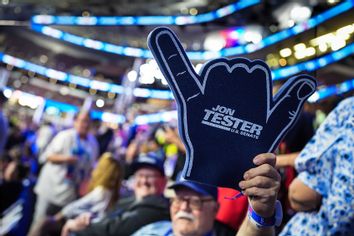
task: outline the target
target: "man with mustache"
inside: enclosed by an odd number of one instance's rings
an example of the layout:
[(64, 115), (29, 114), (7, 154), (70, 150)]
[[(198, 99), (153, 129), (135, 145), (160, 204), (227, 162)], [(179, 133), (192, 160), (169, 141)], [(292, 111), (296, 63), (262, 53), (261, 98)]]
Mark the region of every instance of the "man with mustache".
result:
[[(174, 190), (176, 195), (171, 201), (170, 212), (172, 222), (166, 221), (162, 221), (151, 224), (144, 227), (135, 233), (134, 236), (152, 235), (159, 236), (202, 236), (235, 235), (235, 233), (216, 222), (215, 219), (218, 209), (217, 196), (217, 189), (214, 187), (203, 185), (184, 180), (177, 182), (169, 187)], [(244, 175), (244, 180), (239, 183), (240, 188), (243, 189), (243, 194), (248, 196), (250, 205), (248, 215), (236, 235), (249, 236), (261, 236), (274, 235), (274, 225), (280, 223), (278, 219), (276, 220), (280, 215), (279, 211), (279, 205), (275, 203), (280, 184), (280, 177), (275, 168), (275, 155), (271, 153), (257, 155), (253, 161), (257, 167), (248, 170)]]
[(170, 219), (168, 211), (169, 204), (168, 199), (163, 197), (163, 192), (165, 188), (166, 182), (163, 165), (163, 160), (156, 154), (151, 152), (147, 154), (140, 154), (136, 161), (132, 165), (132, 169), (134, 173), (134, 196), (123, 199), (119, 201), (115, 212), (101, 221), (96, 223), (92, 223), (92, 216), (85, 214), (67, 222), (65, 226), (66, 235), (70, 232), (74, 235), (95, 235), (99, 236), (104, 235), (113, 235), (126, 236), (130, 235), (142, 227), (153, 222)]

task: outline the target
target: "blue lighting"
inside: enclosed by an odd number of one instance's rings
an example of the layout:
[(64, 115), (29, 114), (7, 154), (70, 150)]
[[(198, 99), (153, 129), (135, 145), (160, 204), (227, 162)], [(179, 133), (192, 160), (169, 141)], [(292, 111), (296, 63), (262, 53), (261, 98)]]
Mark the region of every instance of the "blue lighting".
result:
[[(19, 68), (35, 72), (42, 75), (60, 80), (64, 82), (75, 84), (84, 87), (117, 94), (123, 94), (124, 90), (123, 86), (100, 81), (92, 80), (82, 77), (73, 75), (41, 66), (1, 53), (0, 54), (0, 60), (5, 63), (15, 66)], [(272, 76), (273, 80), (281, 80), (303, 71), (306, 72), (312, 71), (338, 61), (354, 53), (354, 42), (339, 50), (318, 58), (287, 67), (277, 69), (272, 71)], [(173, 98), (172, 92), (168, 90), (158, 90), (142, 88), (135, 88), (133, 92), (134, 96), (139, 97), (172, 100)]]
[[(16, 67), (22, 69), (34, 72), (41, 75), (51, 78), (54, 78), (63, 82), (69, 83), (96, 90), (118, 94), (124, 93), (124, 89), (123, 86), (95, 80), (74, 75), (37, 65), (26, 61), (0, 52), (0, 61)], [(157, 90), (151, 89), (135, 88), (133, 92), (135, 96), (140, 97), (147, 98), (151, 98), (172, 100), (173, 98), (172, 92), (168, 90)]]
[(354, 89), (354, 79), (352, 79), (336, 85), (334, 85), (325, 87), (320, 89), (313, 94), (308, 100), (308, 101), (312, 103), (317, 102), (324, 99), (334, 95), (339, 95), (350, 91)]
[(294, 75), (302, 71), (313, 71), (317, 69), (322, 67), (340, 60), (354, 53), (354, 43), (352, 43), (341, 49), (337, 51), (335, 51), (322, 57), (311, 60), (294, 65), (282, 68), (275, 70), (272, 71), (272, 76), (273, 80), (278, 80), (285, 79), (290, 76)]
[[(255, 44), (241, 45), (233, 47), (225, 48), (218, 52), (217, 53), (209, 51), (188, 51), (187, 54), (191, 60), (207, 60), (221, 56), (225, 57), (251, 53), (264, 48), (298, 34), (315, 27), (321, 23), (353, 8), (354, 6), (354, 1), (346, 1), (310, 19), (306, 22), (297, 25), (293, 27), (273, 34), (261, 40), (259, 43)], [(48, 36), (57, 38), (77, 45), (107, 52), (124, 56), (138, 57), (143, 58), (152, 58), (151, 52), (149, 50), (142, 48), (136, 48), (116, 45), (96, 40), (89, 39), (71, 34), (45, 26), (32, 24), (32, 29)], [(202, 23), (200, 22), (195, 22), (194, 18), (185, 18), (188, 16), (180, 16), (175, 18), (178, 24), (185, 24), (187, 21), (195, 23)], [(241, 1), (235, 4), (241, 4)], [(87, 40), (91, 40), (89, 44)], [(201, 14), (200, 16), (206, 14)], [(222, 8), (217, 11), (220, 11)]]
[[(308, 100), (309, 102), (314, 103), (334, 95), (339, 95), (354, 90), (354, 79), (352, 79), (336, 85), (334, 85), (325, 87), (320, 89), (313, 94)], [(137, 116), (133, 122), (138, 125), (142, 125), (152, 123), (168, 122), (172, 120), (177, 120), (177, 110), (168, 111), (156, 113)], [(93, 117), (101, 120), (105, 122), (116, 123), (122, 123), (126, 120), (124, 116), (112, 113), (97, 111), (92, 111)], [(76, 112), (79, 110), (76, 106), (48, 99), (45, 99), (45, 109), (52, 107), (57, 109), (62, 112)], [(0, 52), (0, 60), (4, 56)], [(22, 93), (29, 94), (24, 92)]]
[(91, 16), (84, 17), (70, 16), (62, 16), (40, 15), (33, 16), (31, 19), (32, 24), (49, 25), (118, 25), (179, 25), (194, 24), (208, 22), (230, 15), (238, 11), (251, 6), (259, 4), (262, 1), (258, 0), (241, 0), (237, 2), (229, 5), (228, 5), (217, 10), (206, 13), (200, 14), (193, 16), (188, 15), (184, 16), (97, 16), (99, 17)]

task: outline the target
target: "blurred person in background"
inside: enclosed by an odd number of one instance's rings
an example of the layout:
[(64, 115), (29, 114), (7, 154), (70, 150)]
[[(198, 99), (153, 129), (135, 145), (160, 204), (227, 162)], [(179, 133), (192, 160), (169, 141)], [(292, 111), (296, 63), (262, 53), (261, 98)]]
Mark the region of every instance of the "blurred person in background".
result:
[[(235, 231), (223, 224), (215, 220), (219, 206), (217, 201), (218, 190), (215, 186), (204, 185), (181, 179), (169, 187), (175, 191), (176, 196), (172, 198), (170, 209), (171, 221), (162, 221), (153, 223), (142, 228), (133, 235), (136, 236), (144, 236), (148, 235), (163, 236), (222, 236), (235, 235)], [(245, 195), (249, 197), (250, 206), (249, 211), (249, 217), (246, 217), (237, 234), (243, 236), (258, 236), (274, 235), (274, 225), (276, 222), (270, 223), (266, 226), (260, 226), (250, 215), (257, 211), (257, 215), (262, 217), (265, 222), (274, 221), (276, 200), (280, 184), (280, 177), (275, 168), (275, 155), (270, 153), (264, 153), (256, 156), (253, 161), (257, 166), (245, 172), (245, 179), (239, 183), (239, 184)]]
[(134, 176), (134, 196), (120, 199), (114, 212), (101, 221), (96, 223), (91, 222), (91, 216), (88, 214), (82, 215), (74, 219), (67, 222), (62, 233), (62, 236), (71, 235), (89, 235), (93, 236), (110, 235), (129, 236), (143, 226), (154, 222), (169, 219), (169, 211), (168, 213), (169, 202), (163, 195), (166, 183), (166, 179), (161, 158), (154, 153), (140, 154), (139, 156), (132, 165)]
[(280, 190), (278, 196), (282, 203), (284, 215), (283, 225), (296, 213), (292, 209), (288, 200), (288, 193), (291, 182), (295, 179), (297, 174), (294, 168), (294, 159), (304, 147), (314, 134), (314, 123), (315, 115), (310, 104), (305, 102), (304, 109), (301, 113), (293, 128), (287, 133), (283, 141), (279, 144), (276, 166), (280, 173), (282, 178), (282, 182)]
[(3, 153), (7, 141), (8, 135), (8, 131), (9, 127), (8, 126), (8, 122), (6, 117), (3, 111), (5, 103), (6, 103), (7, 99), (3, 93), (4, 92), (0, 90), (0, 158)]
[(184, 167), (186, 150), (179, 136), (178, 131), (177, 124), (170, 122), (169, 124), (165, 124), (158, 128), (155, 134), (156, 139), (158, 144), (162, 146), (165, 153), (166, 158), (164, 166), (165, 167), (166, 175), (170, 178), (174, 180), (176, 179), (178, 173), (180, 173)]
[(79, 199), (72, 202), (67, 205), (58, 213), (53, 216), (50, 216), (41, 222), (40, 221), (31, 233), (32, 236), (39, 235), (60, 235), (62, 228), (67, 220), (74, 218), (82, 214), (89, 215), (92, 222), (99, 222), (115, 204), (119, 197), (119, 193), (122, 177), (122, 171), (120, 163), (115, 159), (112, 154), (107, 152), (101, 156), (95, 168), (92, 172), (89, 184), (88, 185), (88, 193)]
[(22, 156), (22, 148), (19, 144), (19, 146), (15, 146), (10, 149), (7, 153), (3, 155), (2, 162), (4, 171), (0, 186), (0, 212), (2, 212), (6, 209), (12, 204), (17, 201), (20, 196), (23, 187), (22, 182), (29, 174), (29, 167), (24, 164), (21, 160)]
[(318, 129), (315, 135), (296, 158), (294, 159), (295, 167), (299, 174), (295, 180), (291, 183), (289, 190), (289, 198), (292, 208), (298, 212), (287, 224), (280, 234), (281, 236), (290, 235), (353, 235), (354, 229), (354, 154), (354, 96), (342, 101), (327, 117)]
[(91, 172), (94, 163), (98, 156), (98, 145), (94, 136), (89, 133), (91, 119), (89, 111), (82, 111), (75, 115), (74, 127), (60, 132), (56, 135), (45, 150), (40, 159), (45, 160), (45, 163), (40, 173), (34, 190), (37, 196), (33, 221), (31, 227), (35, 225), (38, 221), (42, 220), (47, 216), (53, 215), (60, 211), (64, 206), (78, 198), (78, 194), (80, 185), (83, 181), (87, 180)]

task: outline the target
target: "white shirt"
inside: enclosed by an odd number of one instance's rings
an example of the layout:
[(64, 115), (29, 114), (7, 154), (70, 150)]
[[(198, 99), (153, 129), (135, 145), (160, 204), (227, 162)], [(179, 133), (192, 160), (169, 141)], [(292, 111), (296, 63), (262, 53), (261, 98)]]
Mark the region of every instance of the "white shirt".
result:
[(60, 132), (54, 137), (40, 158), (42, 160), (46, 160), (48, 156), (53, 154), (72, 155), (73, 150), (79, 145), (84, 151), (85, 155), (81, 158), (73, 165), (75, 172), (75, 179), (67, 179), (68, 174), (69, 164), (64, 163), (62, 164), (57, 164), (50, 162), (46, 162), (41, 171), (34, 191), (45, 198), (52, 203), (61, 206), (66, 205), (77, 198), (78, 184), (89, 177), (94, 163), (98, 156), (98, 145), (94, 136), (88, 135), (87, 140), (79, 139), (75, 129), (69, 129)]
[(95, 221), (102, 219), (104, 217), (110, 201), (112, 197), (112, 191), (108, 190), (101, 186), (98, 186), (90, 192), (81, 198), (69, 204), (62, 209), (61, 213), (67, 218), (73, 218), (83, 213), (88, 212), (93, 213)]

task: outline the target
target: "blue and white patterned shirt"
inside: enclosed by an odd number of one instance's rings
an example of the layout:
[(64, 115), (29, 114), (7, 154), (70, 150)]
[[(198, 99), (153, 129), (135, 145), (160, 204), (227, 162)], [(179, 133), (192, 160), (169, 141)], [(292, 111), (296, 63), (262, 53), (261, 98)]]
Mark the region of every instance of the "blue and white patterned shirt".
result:
[(315, 135), (305, 147), (296, 160), (295, 167), (299, 173), (298, 178), (305, 184), (322, 195), (322, 202), (318, 212), (298, 212), (288, 223), (280, 234), (281, 236), (290, 235), (315, 236), (336, 235), (354, 235), (354, 97), (351, 97), (341, 102), (329, 115), (317, 131)]

